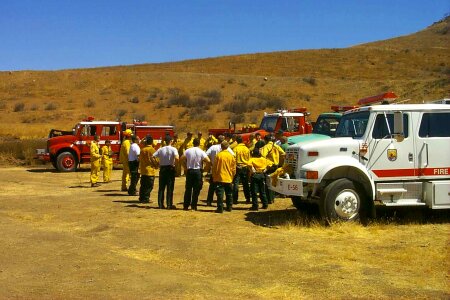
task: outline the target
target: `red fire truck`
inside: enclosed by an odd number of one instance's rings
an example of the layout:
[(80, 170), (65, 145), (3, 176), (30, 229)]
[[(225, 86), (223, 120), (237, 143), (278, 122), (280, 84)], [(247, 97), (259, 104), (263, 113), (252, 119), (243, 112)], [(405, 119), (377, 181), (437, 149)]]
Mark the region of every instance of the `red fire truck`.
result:
[(264, 116), (259, 127), (246, 126), (239, 130), (236, 130), (235, 124), (231, 123), (229, 124), (229, 128), (215, 129), (209, 129), (208, 133), (216, 136), (227, 133), (236, 134), (240, 134), (243, 138), (244, 142), (248, 142), (250, 134), (260, 133), (262, 137), (263, 137), (270, 133), (274, 133), (282, 129), (284, 136), (290, 136), (311, 133), (312, 131), (312, 124), (307, 119), (308, 113), (305, 107), (287, 110), (279, 110), (274, 113), (264, 113)]
[(75, 125), (71, 131), (65, 131), (52, 129), (49, 134), (46, 149), (36, 149), (36, 159), (51, 162), (56, 169), (62, 172), (68, 172), (75, 171), (80, 163), (86, 163), (90, 161), (90, 144), (96, 134), (100, 137), (100, 145), (104, 144), (106, 140), (110, 140), (113, 153), (114, 151), (113, 159), (114, 163), (118, 163), (118, 157), (123, 138), (123, 131), (130, 128), (137, 137), (143, 138), (147, 135), (151, 135), (159, 148), (162, 139), (167, 135), (173, 136), (174, 133), (173, 126), (151, 126), (144, 122), (137, 122), (129, 123), (113, 121), (96, 121), (91, 116)]

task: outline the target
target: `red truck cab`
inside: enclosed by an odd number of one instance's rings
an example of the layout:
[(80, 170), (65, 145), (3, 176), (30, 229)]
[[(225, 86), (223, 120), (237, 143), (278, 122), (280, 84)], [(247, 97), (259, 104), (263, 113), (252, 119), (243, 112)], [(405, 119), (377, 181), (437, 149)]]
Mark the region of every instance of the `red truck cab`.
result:
[(139, 138), (143, 138), (147, 135), (151, 135), (159, 147), (162, 139), (167, 135), (173, 136), (173, 126), (150, 126), (146, 124), (134, 122), (129, 124), (113, 121), (95, 121), (91, 117), (75, 125), (72, 131), (51, 130), (49, 136), (46, 149), (36, 149), (37, 153), (36, 158), (42, 160), (51, 162), (56, 169), (63, 172), (75, 171), (80, 163), (86, 163), (90, 162), (90, 144), (97, 134), (100, 138), (99, 145), (103, 146), (106, 140), (110, 140), (113, 154), (113, 161), (118, 164), (118, 158), (123, 138), (123, 130), (130, 128)]

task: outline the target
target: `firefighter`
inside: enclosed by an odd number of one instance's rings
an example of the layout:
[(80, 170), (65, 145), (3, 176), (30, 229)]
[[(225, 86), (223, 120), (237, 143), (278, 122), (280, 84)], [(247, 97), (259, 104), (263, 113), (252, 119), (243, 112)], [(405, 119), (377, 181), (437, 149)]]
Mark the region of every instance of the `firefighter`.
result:
[(124, 138), (120, 150), (119, 159), (122, 164), (123, 168), (122, 177), (122, 185), (121, 190), (124, 191), (128, 191), (127, 186), (130, 180), (130, 172), (128, 164), (128, 157), (129, 151), (131, 144), (130, 137), (131, 139), (132, 131), (128, 129), (123, 132)]
[(266, 193), (265, 174), (266, 169), (272, 164), (272, 162), (262, 157), (258, 148), (255, 148), (252, 152), (252, 158), (248, 161), (248, 165), (251, 174), (250, 178), (250, 184), (252, 203), (250, 210), (254, 211), (258, 211), (258, 193), (260, 199), (262, 203), (262, 209), (268, 209), (268, 201)]
[(206, 141), (205, 146), (206, 150), (207, 150), (213, 145), (214, 145), (218, 143), (218, 139), (211, 133), (210, 132)]
[(223, 213), (223, 198), (224, 192), (226, 197), (226, 206), (225, 210), (231, 212), (233, 203), (232, 196), (233, 198), (232, 184), (236, 171), (236, 162), (235, 158), (228, 150), (229, 146), (228, 142), (224, 141), (221, 144), (221, 150), (215, 157), (212, 169), (212, 175), (216, 193), (217, 197), (217, 206), (216, 213)]
[[(285, 152), (281, 147), (274, 143), (272, 135), (270, 133), (264, 137), (266, 143), (260, 150), (261, 156), (265, 158), (270, 161), (271, 161), (273, 170), (268, 170), (266, 176), (268, 177), (271, 172), (275, 171), (280, 165), (281, 167), (284, 160)], [(266, 192), (269, 204), (274, 203), (274, 195), (273, 191), (266, 186)]]
[(202, 137), (202, 133), (203, 132), (199, 131), (198, 130), (197, 137), (199, 140), (199, 148), (204, 151), (206, 151), (206, 140)]
[(250, 152), (246, 145), (244, 144), (241, 135), (236, 137), (237, 146), (233, 150), (235, 154), (236, 158), (236, 174), (233, 181), (233, 204), (238, 204), (238, 199), (239, 183), (241, 183), (243, 187), (244, 195), (245, 195), (246, 203), (250, 203), (250, 189), (248, 179), (248, 161), (250, 158)]
[(99, 140), (99, 136), (98, 135), (94, 135), (94, 139), (91, 143), (90, 148), (90, 152), (91, 172), (90, 177), (91, 187), (96, 187), (101, 186), (97, 183), (99, 176), (101, 164), (101, 156), (98, 144)]
[(254, 149), (257, 141), (255, 136), (256, 135), (252, 133), (251, 135), (250, 133), (249, 139), (247, 143), (247, 146), (249, 149), (251, 153)]
[(111, 173), (113, 165), (112, 154), (113, 154), (111, 148), (111, 142), (110, 140), (106, 140), (104, 145), (101, 149), (102, 157), (103, 177), (103, 182), (106, 183), (110, 183), (111, 181)]
[[(180, 138), (179, 138), (177, 133), (174, 133), (173, 138), (173, 147), (174, 147), (179, 151), (183, 143)], [(178, 160), (175, 165), (175, 169), (176, 177), (180, 177), (181, 175), (181, 164), (179, 160)], [(161, 146), (165, 146), (165, 142), (164, 140), (164, 145), (162, 144)]]
[(141, 177), (139, 193), (139, 202), (144, 203), (149, 203), (151, 191), (153, 190), (156, 173), (159, 163), (157, 159), (153, 157), (155, 150), (152, 145), (153, 143), (153, 139), (149, 134), (145, 139), (144, 143), (145, 145), (141, 152), (139, 162), (139, 166)]

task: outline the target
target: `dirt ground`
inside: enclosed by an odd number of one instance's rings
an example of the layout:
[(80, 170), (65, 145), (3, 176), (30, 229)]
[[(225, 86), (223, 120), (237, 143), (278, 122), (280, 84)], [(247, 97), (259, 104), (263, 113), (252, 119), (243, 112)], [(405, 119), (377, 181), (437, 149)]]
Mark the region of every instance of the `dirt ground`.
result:
[[(199, 211), (167, 210), (156, 210), (157, 179), (150, 204), (140, 204), (136, 198), (119, 191), (121, 170), (113, 170), (113, 182), (90, 189), (89, 171), (85, 169), (74, 173), (56, 173), (50, 167), (42, 168), (0, 167), (0, 242), (2, 250), (0, 256), (0, 298), (39, 299), (111, 299), (202, 299), (240, 299), (411, 298), (450, 299), (449, 253), (450, 217), (428, 222), (381, 222), (365, 226), (357, 224), (341, 224), (324, 228), (313, 219), (307, 219), (293, 208), (289, 199), (278, 198), (268, 211), (250, 212), (244, 203), (237, 205), (234, 210), (220, 215), (213, 212), (215, 208), (204, 206), (208, 183), (203, 186)], [(175, 203), (180, 209), (184, 188), (184, 178), (176, 178)]]

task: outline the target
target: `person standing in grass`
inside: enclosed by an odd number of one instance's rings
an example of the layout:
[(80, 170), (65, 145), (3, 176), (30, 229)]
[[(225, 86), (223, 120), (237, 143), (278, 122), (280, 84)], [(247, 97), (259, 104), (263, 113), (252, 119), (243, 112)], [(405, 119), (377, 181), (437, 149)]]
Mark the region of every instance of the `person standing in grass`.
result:
[(128, 194), (133, 197), (136, 193), (136, 186), (139, 180), (139, 162), (140, 148), (138, 144), (139, 142), (139, 138), (135, 135), (134, 134), (131, 138), (131, 144), (128, 156), (128, 162), (130, 173), (130, 185), (128, 189)]
[(103, 177), (103, 183), (107, 183), (111, 182), (111, 174), (113, 165), (112, 154), (113, 154), (111, 148), (111, 142), (110, 140), (106, 140), (104, 145), (101, 149), (102, 157)]
[(151, 136), (147, 136), (144, 143), (145, 145), (141, 152), (139, 162), (139, 167), (141, 176), (139, 194), (139, 201), (142, 203), (150, 203), (150, 195), (152, 190), (154, 186), (154, 182), (158, 165), (157, 159), (152, 156), (156, 152), (153, 146), (153, 139)]
[(175, 180), (175, 166), (179, 159), (179, 155), (177, 149), (171, 145), (173, 145), (173, 140), (171, 136), (166, 136), (165, 142), (165, 146), (158, 149), (152, 156), (159, 159), (159, 163), (160, 167), (159, 178), (158, 201), (158, 207), (161, 209), (165, 208), (164, 205), (164, 195), (167, 187), (166, 200), (167, 209), (176, 209), (175, 205), (173, 205), (173, 195)]
[(96, 182), (98, 181), (101, 165), (101, 160), (102, 154), (101, 156), (98, 143), (99, 141), (99, 136), (94, 134), (94, 138), (90, 145), (90, 156), (91, 170), (90, 177), (91, 187), (97, 187), (100, 185)]
[(235, 154), (236, 158), (236, 174), (233, 181), (233, 204), (238, 204), (239, 184), (241, 183), (243, 187), (244, 195), (245, 195), (246, 203), (250, 203), (250, 190), (248, 178), (248, 161), (250, 158), (250, 152), (246, 145), (243, 142), (242, 136), (236, 136), (236, 141), (237, 145), (233, 150)]
[(196, 137), (193, 141), (193, 147), (186, 150), (184, 154), (180, 159), (182, 164), (186, 171), (186, 180), (184, 198), (184, 210), (188, 210), (190, 206), (193, 210), (197, 210), (198, 197), (202, 188), (203, 180), (203, 163), (209, 163), (210, 160), (206, 153), (200, 148), (200, 139)]
[(128, 164), (128, 157), (129, 151), (131, 144), (130, 137), (131, 139), (132, 132), (129, 128), (123, 132), (123, 134), (124, 138), (121, 146), (119, 156), (119, 160), (123, 167), (122, 176), (122, 183), (121, 190), (123, 191), (127, 191), (127, 183), (129, 182), (130, 178), (130, 172)]
[(250, 170), (251, 175), (250, 184), (252, 203), (250, 210), (254, 211), (258, 211), (258, 193), (260, 199), (262, 203), (262, 209), (268, 209), (268, 202), (266, 194), (265, 174), (264, 173), (268, 167), (273, 163), (260, 155), (260, 149), (256, 148), (252, 151), (252, 156), (248, 162), (248, 166)]
[(233, 193), (232, 184), (236, 171), (236, 161), (234, 156), (228, 151), (229, 144), (226, 140), (221, 143), (221, 151), (216, 155), (212, 169), (212, 175), (216, 193), (217, 197), (217, 206), (216, 213), (223, 213), (223, 197), (225, 192), (226, 198), (226, 209), (224, 210), (231, 212), (232, 208), (233, 200), (232, 201)]

